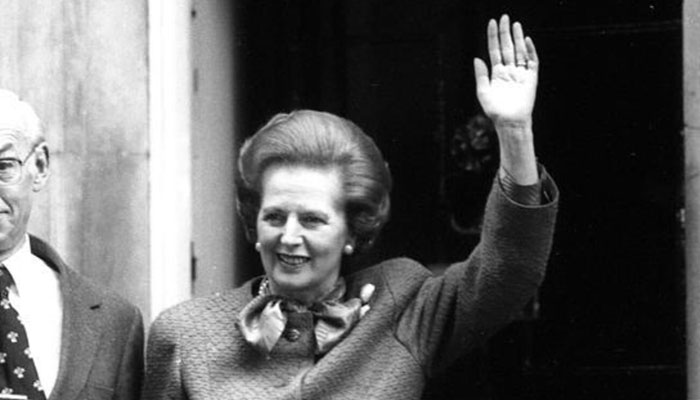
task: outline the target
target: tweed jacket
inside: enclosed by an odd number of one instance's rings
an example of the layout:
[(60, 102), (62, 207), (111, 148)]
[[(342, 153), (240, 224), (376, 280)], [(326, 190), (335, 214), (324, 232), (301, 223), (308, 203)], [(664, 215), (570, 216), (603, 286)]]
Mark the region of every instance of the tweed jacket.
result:
[(442, 276), (436, 276), (413, 260), (402, 258), (389, 260), (345, 277), (349, 297), (358, 297), (361, 286), (370, 283), (376, 286), (370, 310), (345, 338), (320, 359), (314, 356), (313, 316), (309, 313), (289, 313), (285, 333), (268, 356), (262, 355), (244, 340), (236, 325), (237, 317), (242, 308), (252, 300), (261, 278), (256, 278), (233, 290), (220, 295), (190, 300), (163, 312), (152, 325), (147, 350), (147, 368), (143, 399), (419, 399), (427, 378), (449, 365), (451, 361), (482, 343), (497, 329), (510, 321), (531, 297), (543, 278), (550, 249), (556, 211), (557, 191), (552, 181), (545, 177), (543, 187), (551, 201), (541, 206), (524, 206), (516, 204), (504, 195), (499, 184), (495, 184), (487, 203), (481, 242), (467, 260), (450, 266)]
[(47, 244), (36, 237), (30, 236), (30, 247), (32, 253), (58, 272), (59, 282), (63, 305), (62, 339), (58, 374), (55, 385), (48, 400), (110, 399), (119, 400), (135, 400), (139, 398), (143, 371), (143, 324), (140, 312), (137, 308), (116, 295), (89, 282), (64, 263), (56, 252)]

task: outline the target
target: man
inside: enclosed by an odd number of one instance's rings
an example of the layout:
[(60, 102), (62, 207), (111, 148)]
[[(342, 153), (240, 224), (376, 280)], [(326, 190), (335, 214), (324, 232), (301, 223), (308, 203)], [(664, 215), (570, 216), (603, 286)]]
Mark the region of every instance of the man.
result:
[(115, 295), (90, 283), (65, 264), (49, 245), (26, 233), (34, 196), (46, 186), (49, 175), (49, 151), (43, 135), (40, 121), (30, 105), (20, 100), (14, 93), (0, 89), (0, 348), (0, 399), (138, 399), (143, 367), (143, 321), (138, 309)]

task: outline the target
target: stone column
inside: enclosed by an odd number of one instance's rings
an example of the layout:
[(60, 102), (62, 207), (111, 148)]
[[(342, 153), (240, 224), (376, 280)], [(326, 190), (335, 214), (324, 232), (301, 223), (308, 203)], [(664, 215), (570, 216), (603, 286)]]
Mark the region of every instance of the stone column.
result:
[(687, 365), (688, 399), (700, 399), (700, 50), (700, 3), (696, 0), (685, 0), (683, 12), (683, 36), (684, 82), (685, 192), (685, 222), (687, 321)]

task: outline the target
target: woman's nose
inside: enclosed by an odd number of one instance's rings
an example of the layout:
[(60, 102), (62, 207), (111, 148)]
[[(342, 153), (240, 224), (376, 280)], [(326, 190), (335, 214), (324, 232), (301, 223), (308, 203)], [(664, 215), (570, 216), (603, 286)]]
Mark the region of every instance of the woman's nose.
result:
[(281, 239), (281, 243), (285, 245), (298, 245), (302, 243), (301, 226), (295, 218), (288, 218), (285, 225), (283, 230)]

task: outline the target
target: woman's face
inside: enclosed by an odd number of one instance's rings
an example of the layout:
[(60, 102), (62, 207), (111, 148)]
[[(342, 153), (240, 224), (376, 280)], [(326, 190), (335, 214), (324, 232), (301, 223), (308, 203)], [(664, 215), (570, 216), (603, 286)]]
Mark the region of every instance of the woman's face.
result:
[(341, 176), (337, 170), (299, 166), (270, 166), (263, 175), (261, 207), (257, 219), (257, 234), (263, 266), (270, 281), (272, 293), (288, 296), (307, 303), (318, 299), (332, 290), (340, 273), (341, 260), (344, 246), (352, 242), (347, 226), (343, 205)]

